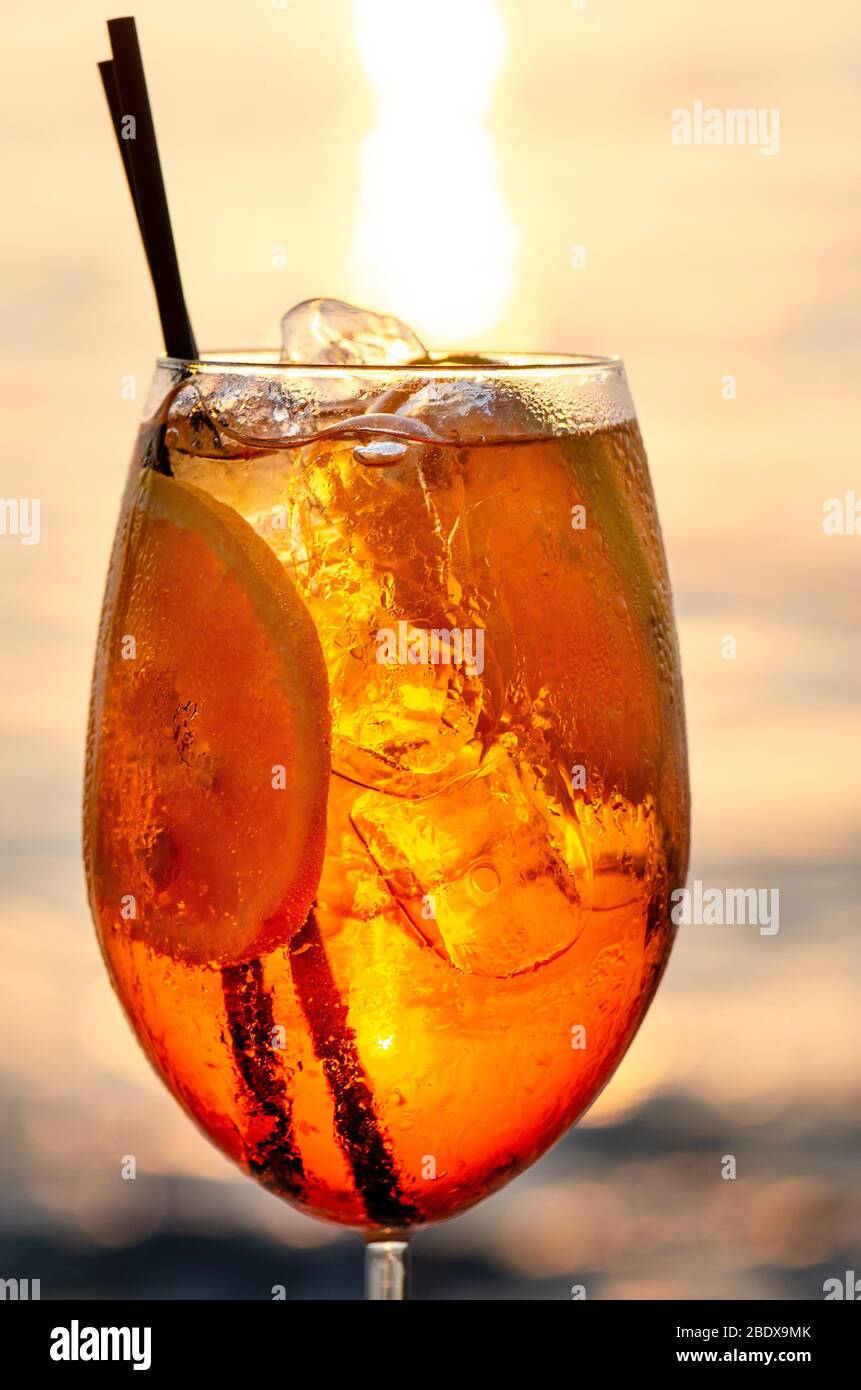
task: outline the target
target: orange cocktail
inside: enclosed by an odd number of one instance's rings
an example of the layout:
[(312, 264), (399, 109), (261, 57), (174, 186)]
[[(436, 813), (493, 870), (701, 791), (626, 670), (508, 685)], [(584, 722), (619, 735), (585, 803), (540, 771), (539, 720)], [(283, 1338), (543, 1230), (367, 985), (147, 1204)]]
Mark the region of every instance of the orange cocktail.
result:
[(655, 989), (672, 943), (668, 896), (685, 878), (688, 847), (688, 796), (681, 689), (667, 575), (645, 458), (620, 364), (602, 359), (430, 359), (407, 367), (299, 367), (258, 359), (161, 364), (131, 472), (109, 582), (97, 661), (88, 762), (86, 833), (90, 895), (109, 970), (138, 1038), (170, 1088), (214, 1142), (268, 1187), (319, 1216), (375, 1231), (400, 1231), (465, 1209), (532, 1163), (593, 1100), (627, 1049)]

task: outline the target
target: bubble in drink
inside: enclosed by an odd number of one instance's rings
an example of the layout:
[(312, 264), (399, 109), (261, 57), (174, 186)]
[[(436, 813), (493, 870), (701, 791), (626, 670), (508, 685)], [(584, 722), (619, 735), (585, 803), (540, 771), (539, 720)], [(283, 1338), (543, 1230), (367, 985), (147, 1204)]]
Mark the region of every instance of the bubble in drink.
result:
[(370, 466), (387, 466), (399, 461), (404, 457), (407, 451), (407, 445), (403, 441), (395, 440), (376, 439), (367, 444), (357, 446), (354, 451), (354, 456), (362, 462)]
[(302, 302), (287, 312), (281, 320), (281, 361), (304, 365), (404, 365), (427, 360), (426, 349), (417, 336), (407, 325), (393, 316), (376, 313), (335, 299), (317, 298)]

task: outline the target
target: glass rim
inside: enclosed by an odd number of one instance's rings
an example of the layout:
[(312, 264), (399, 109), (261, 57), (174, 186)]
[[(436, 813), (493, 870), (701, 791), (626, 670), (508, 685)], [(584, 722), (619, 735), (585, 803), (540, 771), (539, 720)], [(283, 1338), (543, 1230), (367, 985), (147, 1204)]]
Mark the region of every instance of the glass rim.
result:
[(470, 374), (561, 372), (625, 372), (621, 356), (580, 353), (510, 352), (457, 353), (429, 350), (429, 360), (409, 363), (302, 363), (281, 361), (277, 348), (257, 349), (207, 350), (190, 359), (166, 354), (157, 358), (157, 367), (165, 366), (174, 370), (272, 370), (276, 372), (327, 375), (415, 374), (447, 376)]

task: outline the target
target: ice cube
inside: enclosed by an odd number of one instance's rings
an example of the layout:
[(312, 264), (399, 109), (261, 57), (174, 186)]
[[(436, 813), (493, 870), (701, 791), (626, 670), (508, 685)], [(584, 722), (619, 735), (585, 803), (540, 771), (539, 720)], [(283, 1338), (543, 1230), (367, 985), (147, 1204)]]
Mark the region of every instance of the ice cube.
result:
[(463, 482), (453, 459), (436, 459), (434, 472), (417, 456), (422, 446), (389, 440), (405, 452), (370, 464), (360, 451), (370, 446), (343, 440), (321, 440), (302, 449), (298, 465), (285, 480), (281, 500), (289, 521), (279, 535), (266, 535), (289, 570), (314, 617), (329, 669), (336, 769), (362, 784), (397, 788), (400, 793), (419, 794), (419, 780), (445, 778), (454, 763), (472, 766), (480, 750), (468, 751), (488, 700), (486, 686), (501, 686), (491, 652), (481, 673), (454, 654), (435, 652), (420, 664), (401, 661), (399, 649), (387, 655), (387, 640), (403, 628), (467, 633), (467, 641), (475, 641), (476, 616), (464, 591), (469, 565), (465, 529), (459, 522), (463, 509)]
[(406, 365), (427, 359), (426, 349), (412, 330), (395, 317), (376, 313), (335, 299), (315, 298), (300, 303), (287, 312), (281, 320), (281, 361), (305, 365), (324, 364), (349, 366), (360, 365)]
[(543, 751), (537, 742), (534, 748), (519, 748), (516, 758), (497, 744), (477, 773), (460, 779), (435, 795), (409, 800), (369, 790), (352, 806), (351, 821), (386, 884), (415, 929), (453, 968), (466, 973), (502, 978), (532, 970), (568, 949), (581, 935), (591, 910), (592, 878), (588, 850), (557, 779), (541, 762)]
[(337, 407), (326, 399), (321, 390), (309, 381), (284, 380), (273, 372), (253, 379), (236, 373), (209, 370), (200, 373), (182, 385), (168, 407), (165, 443), (172, 452), (196, 458), (241, 458), (320, 429)]
[(410, 421), (412, 429), (421, 424), (442, 439), (460, 444), (474, 444), (540, 437), (553, 432), (543, 401), (523, 380), (478, 375), (467, 377), (445, 375), (431, 378), (418, 376), (400, 384), (376, 399), (373, 410)]

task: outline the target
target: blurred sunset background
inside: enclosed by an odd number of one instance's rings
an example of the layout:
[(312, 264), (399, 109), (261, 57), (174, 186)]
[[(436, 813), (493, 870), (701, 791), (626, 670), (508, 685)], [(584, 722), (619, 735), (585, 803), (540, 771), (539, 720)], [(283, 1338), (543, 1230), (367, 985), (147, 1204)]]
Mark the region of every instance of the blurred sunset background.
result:
[[(419, 1298), (567, 1298), (576, 1282), (592, 1297), (821, 1298), (823, 1279), (861, 1270), (859, 946), (860, 536), (824, 533), (823, 503), (861, 490), (857, 428), (861, 353), (860, 9), (848, 0), (720, 0), (585, 0), (250, 0), (139, 0), (135, 8), (191, 318), (204, 348), (274, 346), (281, 314), (299, 299), (328, 294), (400, 315), (432, 346), (618, 353), (624, 358), (649, 455), (674, 586), (685, 682), (694, 808), (692, 881), (780, 889), (780, 933), (761, 937), (755, 927), (682, 927), (663, 986), (629, 1055), (589, 1115), (535, 1168), (469, 1215), (418, 1238), (414, 1288)], [(157, 315), (95, 64), (109, 53), (103, 4), (18, 4), (0, 57), (3, 161), (2, 496), (41, 499), (40, 544), (0, 535), (4, 590), (0, 1036), (0, 1277), (42, 1278), (42, 1297), (266, 1297), (277, 1282), (293, 1297), (354, 1297), (360, 1286), (360, 1242), (278, 1204), (210, 1147), (147, 1068), (109, 987), (90, 924), (80, 863), (79, 808), (89, 681), (102, 589), (124, 476), (159, 342)], [(694, 105), (779, 109), (779, 150), (672, 143), (672, 111)], [(137, 1156), (138, 1180), (120, 1181), (121, 1155)], [(737, 1156), (737, 1181), (720, 1179), (725, 1154)]]

